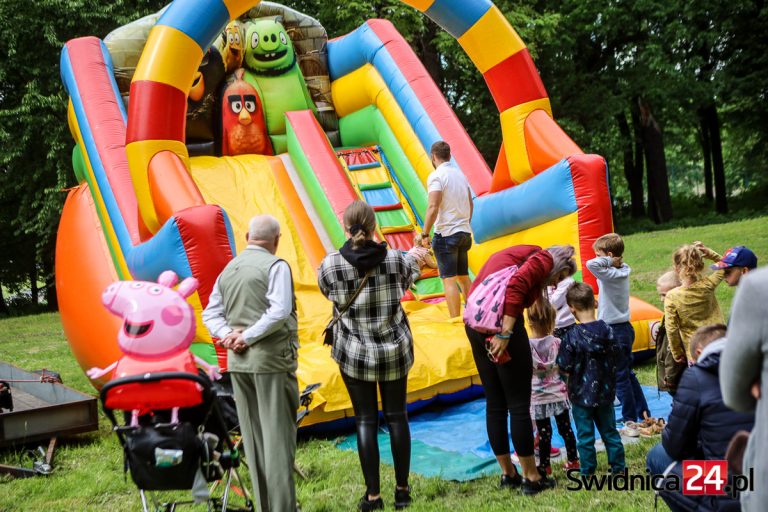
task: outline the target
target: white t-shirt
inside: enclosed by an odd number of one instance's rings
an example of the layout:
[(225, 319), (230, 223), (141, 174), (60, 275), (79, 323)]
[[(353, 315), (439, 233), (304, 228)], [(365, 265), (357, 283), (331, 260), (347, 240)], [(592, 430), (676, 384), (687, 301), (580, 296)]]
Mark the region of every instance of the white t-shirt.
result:
[(471, 233), (470, 220), (471, 211), (470, 198), (470, 187), (466, 178), (459, 168), (451, 162), (445, 162), (440, 165), (429, 175), (427, 183), (428, 194), (435, 191), (442, 191), (442, 199), (435, 224), (435, 232), (445, 237), (460, 232)]

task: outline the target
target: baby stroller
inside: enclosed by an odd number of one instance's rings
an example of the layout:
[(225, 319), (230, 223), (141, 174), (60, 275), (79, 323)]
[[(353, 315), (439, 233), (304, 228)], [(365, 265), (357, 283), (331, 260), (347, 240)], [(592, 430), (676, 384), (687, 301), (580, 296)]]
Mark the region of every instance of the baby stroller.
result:
[[(188, 372), (157, 372), (119, 378), (109, 381), (101, 390), (100, 397), (105, 414), (112, 423), (116, 434), (124, 451), (124, 470), (129, 472), (139, 491), (144, 512), (173, 512), (177, 506), (205, 502), (209, 511), (254, 511), (252, 500), (238, 472), (240, 456), (230, 436), (210, 380), (200, 375)], [(175, 422), (170, 410), (145, 410), (142, 397), (168, 396), (173, 405), (182, 404)], [(192, 490), (195, 500), (160, 502), (155, 491)], [(231, 507), (232, 491), (239, 495), (238, 501), (244, 504), (238, 507)], [(131, 417), (131, 411), (140, 409), (138, 425)], [(221, 496), (213, 496), (212, 488), (220, 491)], [(123, 411), (119, 416), (114, 411)]]

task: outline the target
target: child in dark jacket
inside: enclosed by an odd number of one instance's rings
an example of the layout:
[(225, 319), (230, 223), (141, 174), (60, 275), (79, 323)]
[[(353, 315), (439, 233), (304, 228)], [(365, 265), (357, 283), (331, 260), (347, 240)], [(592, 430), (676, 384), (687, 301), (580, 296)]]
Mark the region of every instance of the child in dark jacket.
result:
[[(729, 442), (738, 431), (752, 431), (754, 423), (754, 414), (737, 412), (728, 408), (722, 398), (719, 373), (721, 353), (726, 345), (726, 327), (720, 323), (699, 328), (691, 338), (690, 350), (697, 363), (684, 371), (674, 398), (668, 424), (662, 434), (662, 442), (650, 450), (647, 456), (647, 466), (652, 474), (657, 475), (664, 473), (674, 474), (682, 479), (682, 461), (687, 459), (720, 460), (724, 459)], [(660, 495), (673, 510), (739, 510), (738, 502), (729, 496), (707, 496), (685, 495), (671, 490), (661, 490)]]
[(582, 475), (593, 475), (597, 467), (594, 430), (596, 426), (605, 445), (609, 464), (614, 474), (625, 471), (625, 454), (620, 435), (616, 428), (615, 413), (613, 405), (616, 383), (616, 368), (620, 349), (609, 326), (603, 320), (595, 321), (595, 299), (593, 290), (585, 283), (575, 283), (567, 292), (566, 299), (569, 307), (579, 323), (565, 335), (557, 360), (561, 373), (567, 374), (568, 393), (572, 404), (572, 412), (577, 431), (578, 449)]

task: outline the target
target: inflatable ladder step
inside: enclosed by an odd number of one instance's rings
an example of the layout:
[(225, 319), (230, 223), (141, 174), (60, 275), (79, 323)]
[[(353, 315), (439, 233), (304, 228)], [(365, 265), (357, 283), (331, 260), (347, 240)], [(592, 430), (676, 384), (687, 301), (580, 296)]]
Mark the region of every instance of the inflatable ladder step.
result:
[(402, 225), (400, 226), (385, 226), (380, 228), (383, 234), (388, 235), (393, 234), (412, 233), (416, 230), (413, 225)]
[(348, 165), (348, 169), (351, 171), (357, 171), (381, 167), (381, 164), (377, 161), (375, 162), (365, 163)]
[(377, 206), (373, 206), (374, 212), (391, 211), (401, 209), (403, 208), (401, 203), (396, 203), (394, 204)]
[(407, 231), (401, 231), (394, 233), (387, 233), (383, 235), (390, 248), (403, 251), (407, 251), (413, 247), (413, 241), (415, 232), (411, 230)]
[(379, 190), (381, 189), (392, 188), (391, 182), (387, 181), (387, 182), (372, 183), (366, 184), (359, 184), (359, 189), (362, 191)]
[(375, 208), (379, 206), (384, 206), (396, 204), (401, 204), (400, 201), (393, 188), (389, 188), (383, 189), (362, 191), (363, 199), (368, 203)]

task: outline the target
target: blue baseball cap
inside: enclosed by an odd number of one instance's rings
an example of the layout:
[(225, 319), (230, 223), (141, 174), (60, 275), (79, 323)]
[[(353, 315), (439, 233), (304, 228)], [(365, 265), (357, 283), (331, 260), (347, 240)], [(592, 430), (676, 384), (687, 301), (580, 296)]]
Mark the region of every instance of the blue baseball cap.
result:
[(715, 270), (725, 269), (735, 267), (745, 267), (751, 270), (757, 268), (757, 257), (751, 250), (744, 246), (736, 246), (727, 250), (721, 260), (710, 267)]

